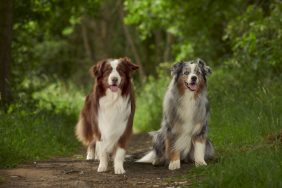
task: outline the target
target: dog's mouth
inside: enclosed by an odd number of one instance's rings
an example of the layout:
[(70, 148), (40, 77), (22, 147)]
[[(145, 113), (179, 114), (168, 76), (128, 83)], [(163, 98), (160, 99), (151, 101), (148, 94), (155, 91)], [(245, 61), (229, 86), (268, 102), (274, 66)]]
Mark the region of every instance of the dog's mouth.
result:
[(117, 92), (119, 87), (115, 84), (111, 85), (109, 87), (112, 92)]
[(196, 91), (197, 87), (197, 84), (194, 82), (189, 83), (185, 82), (185, 86), (191, 91), (193, 92)]

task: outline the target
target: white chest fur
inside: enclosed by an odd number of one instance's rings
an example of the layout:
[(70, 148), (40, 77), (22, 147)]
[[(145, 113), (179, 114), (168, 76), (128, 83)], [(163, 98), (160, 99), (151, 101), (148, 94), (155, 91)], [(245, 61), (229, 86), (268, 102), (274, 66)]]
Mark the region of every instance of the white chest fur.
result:
[(122, 97), (120, 91), (116, 92), (112, 92), (108, 89), (106, 92), (106, 95), (99, 100), (98, 119), (98, 126), (101, 133), (101, 142), (97, 143), (97, 149), (99, 150), (101, 149), (105, 151), (110, 152), (112, 151), (113, 147), (124, 132), (126, 128), (128, 120), (131, 110), (131, 105), (129, 101), (129, 96), (125, 97)]
[(180, 106), (177, 108), (177, 112), (182, 120), (183, 123), (180, 125), (176, 125), (181, 127), (180, 130), (180, 134), (179, 134), (175, 143), (175, 147), (178, 151), (182, 151), (182, 156), (186, 156), (190, 149), (191, 145), (191, 140), (194, 133), (198, 131), (198, 129), (202, 127), (201, 126), (200, 124), (195, 124), (194, 119), (195, 113), (198, 113), (196, 112), (196, 108), (198, 105), (198, 100), (195, 100), (194, 93), (188, 91), (183, 95), (180, 102)]

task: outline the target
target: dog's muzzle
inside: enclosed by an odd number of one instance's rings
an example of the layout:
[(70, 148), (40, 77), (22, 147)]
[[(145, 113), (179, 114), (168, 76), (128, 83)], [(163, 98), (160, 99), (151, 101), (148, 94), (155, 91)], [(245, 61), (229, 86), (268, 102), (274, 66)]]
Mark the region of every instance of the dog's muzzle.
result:
[(196, 81), (192, 81), (189, 83), (185, 82), (186, 87), (191, 91), (196, 91), (197, 87)]

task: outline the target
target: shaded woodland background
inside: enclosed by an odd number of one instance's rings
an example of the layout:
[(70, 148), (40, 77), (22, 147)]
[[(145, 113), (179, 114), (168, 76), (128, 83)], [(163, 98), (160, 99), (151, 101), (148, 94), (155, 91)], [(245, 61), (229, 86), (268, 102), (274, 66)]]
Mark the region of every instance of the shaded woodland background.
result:
[[(1, 2), (1, 104), (7, 104), (17, 100), (17, 95), (22, 94), (26, 97), (36, 90), (55, 81), (73, 82), (77, 86), (83, 88), (89, 84), (89, 78), (86, 72), (92, 64), (103, 58), (113, 57), (128, 56), (141, 67), (138, 77), (140, 84), (150, 75), (156, 76), (159, 64), (166, 62), (176, 62), (177, 60), (198, 57), (205, 59), (207, 63), (214, 67), (222, 66), (227, 63), (240, 66), (246, 64), (255, 71), (259, 71), (268, 68), (267, 71), (281, 72), (281, 1), (251, 0), (250, 1), (238, 0), (230, 2), (220, 1), (168, 1), (164, 0), (152, 1), (109, 1), (89, 0), (84, 2), (74, 1), (31, 0), (25, 1), (14, 1)], [(34, 79), (39, 80), (40, 84), (36, 84)]]
[[(136, 132), (141, 132), (159, 129), (162, 111), (162, 99), (170, 78), (169, 67), (177, 61), (201, 57), (213, 68), (213, 74), (209, 80), (209, 94), (211, 102), (211, 137), (218, 149), (220, 163), (203, 172), (193, 172), (199, 175), (212, 174), (208, 185), (229, 185), (228, 178), (235, 175), (231, 173), (234, 169), (243, 173), (235, 177), (234, 186), (247, 185), (257, 185), (252, 178), (257, 177), (262, 179), (260, 186), (272, 185), (281, 186), (281, 162), (277, 159), (281, 152), (281, 133), (282, 91), (281, 87), (282, 55), (282, 3), (278, 0), (236, 0), (232, 1), (216, 0), (154, 0), (87, 0), (83, 1), (67, 0), (8, 0), (0, 2), (0, 85), (1, 98), (0, 123), (0, 163), (2, 167), (10, 167), (27, 160), (47, 158), (56, 155), (70, 155), (77, 151), (79, 144), (74, 138), (73, 131), (85, 95), (90, 91), (93, 82), (88, 73), (89, 68), (99, 60), (104, 58), (128, 56), (132, 61), (140, 66), (139, 72), (135, 75), (134, 80), (137, 98), (137, 106), (134, 127)], [(224, 174), (221, 169), (230, 169), (230, 174)], [(269, 164), (259, 162), (268, 157)], [(252, 173), (248, 173), (247, 167), (253, 168)], [(270, 172), (267, 166), (272, 166), (274, 170)], [(255, 170), (252, 166), (257, 166), (259, 170)], [(271, 139), (271, 146), (266, 145)], [(259, 153), (262, 158), (256, 158)], [(248, 163), (255, 160), (255, 164)], [(231, 166), (229, 159), (233, 161)]]

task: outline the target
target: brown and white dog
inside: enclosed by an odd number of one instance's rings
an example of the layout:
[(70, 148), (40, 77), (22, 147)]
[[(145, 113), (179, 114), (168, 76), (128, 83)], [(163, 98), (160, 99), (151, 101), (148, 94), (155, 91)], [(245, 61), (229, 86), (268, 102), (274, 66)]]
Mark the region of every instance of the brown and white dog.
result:
[(125, 146), (132, 132), (132, 128), (135, 109), (135, 102), (133, 88), (131, 81), (131, 74), (134, 70), (139, 69), (137, 65), (132, 64), (129, 58), (125, 57), (126, 58), (114, 59), (108, 59), (100, 61), (90, 69), (91, 73), (95, 79), (95, 83), (92, 92), (86, 97), (84, 106), (80, 114), (79, 120), (76, 126), (76, 133), (77, 137), (82, 143), (88, 147), (87, 152), (87, 160), (97, 158), (100, 162), (97, 171), (102, 172), (106, 171), (108, 166), (108, 159), (111, 154), (114, 160), (114, 168), (115, 174), (121, 174), (125, 173), (123, 165), (125, 154)]

